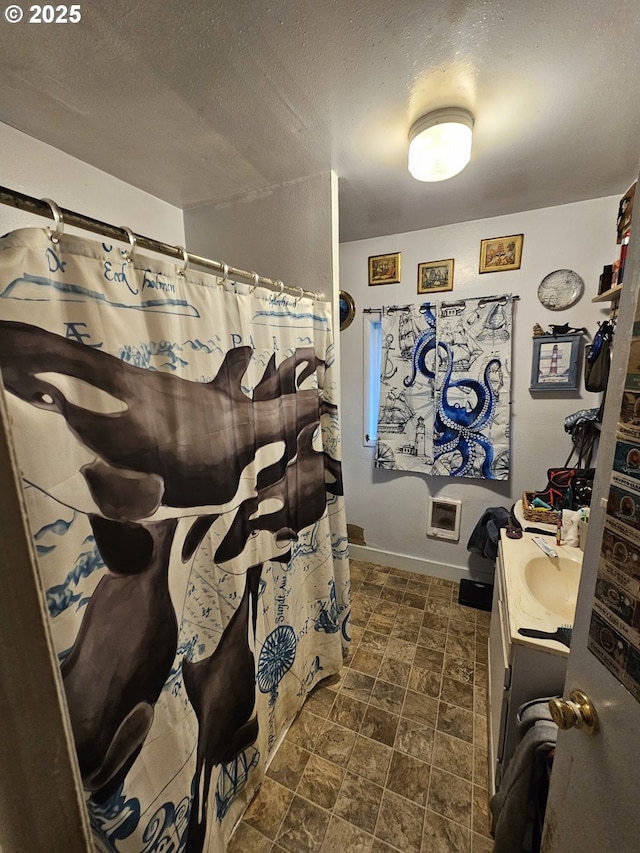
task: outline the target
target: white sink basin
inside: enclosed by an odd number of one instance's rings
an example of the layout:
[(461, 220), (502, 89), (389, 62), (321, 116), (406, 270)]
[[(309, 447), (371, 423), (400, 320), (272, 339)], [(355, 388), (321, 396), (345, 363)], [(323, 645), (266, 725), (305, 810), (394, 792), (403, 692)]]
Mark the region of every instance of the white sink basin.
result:
[(525, 583), (531, 595), (547, 610), (557, 616), (559, 624), (573, 625), (578, 590), (581, 572), (581, 562), (563, 556), (555, 557), (541, 556), (529, 559), (525, 566), (524, 573)]

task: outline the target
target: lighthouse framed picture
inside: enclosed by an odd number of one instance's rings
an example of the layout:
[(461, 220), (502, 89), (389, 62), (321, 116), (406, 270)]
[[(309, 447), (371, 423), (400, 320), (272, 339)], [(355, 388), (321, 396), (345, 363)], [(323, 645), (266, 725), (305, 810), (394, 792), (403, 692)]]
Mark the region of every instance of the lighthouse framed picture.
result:
[(539, 336), (533, 337), (533, 352), (530, 391), (569, 391), (578, 389), (580, 356), (580, 350), (582, 337), (579, 333), (575, 335)]

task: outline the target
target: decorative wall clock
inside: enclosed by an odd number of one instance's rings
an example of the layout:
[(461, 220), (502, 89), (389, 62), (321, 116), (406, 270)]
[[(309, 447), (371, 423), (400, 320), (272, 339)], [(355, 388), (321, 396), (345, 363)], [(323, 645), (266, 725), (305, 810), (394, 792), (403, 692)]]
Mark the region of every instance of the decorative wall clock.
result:
[(584, 291), (584, 281), (575, 271), (567, 269), (560, 269), (550, 273), (544, 277), (538, 288), (538, 298), (541, 304), (551, 310), (562, 310), (572, 306), (579, 300)]

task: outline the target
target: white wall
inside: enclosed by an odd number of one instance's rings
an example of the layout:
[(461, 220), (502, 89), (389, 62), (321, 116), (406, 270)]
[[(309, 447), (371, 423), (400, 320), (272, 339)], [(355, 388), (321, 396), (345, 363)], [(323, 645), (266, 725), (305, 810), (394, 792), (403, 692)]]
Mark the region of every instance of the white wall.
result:
[(221, 261), (241, 269), (257, 272), (274, 280), (281, 280), (287, 285), (321, 292), (330, 300), (334, 285), (332, 262), (334, 247), (333, 228), (335, 185), (331, 172), (324, 172), (277, 187), (232, 204), (208, 205), (185, 211), (185, 226), (189, 248), (194, 253)]
[[(382, 555), (352, 547), (352, 555), (427, 572), (457, 577), (491, 571), (491, 563), (465, 551), (470, 532), (488, 506), (511, 506), (525, 490), (542, 490), (546, 484), (546, 469), (564, 465), (571, 448), (570, 438), (564, 431), (564, 418), (579, 409), (599, 405), (599, 395), (581, 391), (562, 393), (529, 392), (533, 326), (537, 321), (543, 327), (567, 322), (576, 327), (586, 326), (592, 334), (608, 313), (608, 305), (592, 304), (602, 267), (617, 258), (616, 223), (618, 196), (340, 245), (341, 288), (352, 294), (357, 306), (356, 320), (341, 334), (342, 374), (343, 469), (348, 522), (364, 527), (366, 546), (383, 551)], [(448, 258), (455, 258), (454, 292), (435, 294), (436, 299), (511, 293), (521, 298), (515, 303), (511, 433), (512, 471), (509, 482), (500, 483), (478, 480), (431, 477), (373, 469), (373, 448), (363, 447), (363, 319), (362, 308), (421, 302), (417, 294), (417, 263)], [(554, 312), (539, 305), (536, 288), (546, 274), (562, 267), (577, 271), (585, 281), (585, 296), (569, 310)], [(478, 268), (480, 239), (521, 233), (525, 234), (521, 270), (479, 275)], [(463, 499), (459, 544), (426, 537), (426, 513), (429, 494)], [(367, 279), (368, 255), (402, 251), (402, 283), (369, 288)]]
[[(50, 197), (60, 206), (118, 226), (127, 226), (137, 233), (174, 245), (184, 245), (183, 211), (82, 161), (25, 134), (5, 124), (0, 123), (0, 185), (37, 198)], [(42, 217), (36, 216), (2, 205), (0, 209), (0, 229), (2, 233), (28, 226), (44, 227), (51, 223)], [(69, 232), (82, 233), (92, 239), (99, 239), (98, 235), (93, 235), (70, 228)]]

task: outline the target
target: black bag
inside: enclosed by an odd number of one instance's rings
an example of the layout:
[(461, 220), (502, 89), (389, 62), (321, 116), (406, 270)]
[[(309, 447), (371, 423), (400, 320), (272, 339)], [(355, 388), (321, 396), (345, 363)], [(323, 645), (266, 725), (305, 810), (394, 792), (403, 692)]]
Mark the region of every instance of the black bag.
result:
[(592, 392), (602, 392), (606, 390), (610, 370), (611, 350), (611, 344), (613, 336), (613, 326), (611, 322), (605, 321), (600, 324), (591, 345), (587, 347), (587, 351), (585, 363), (585, 390)]

